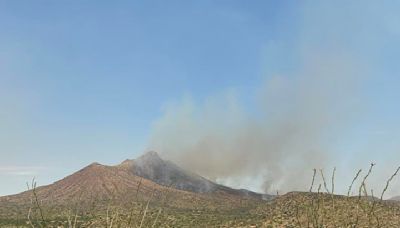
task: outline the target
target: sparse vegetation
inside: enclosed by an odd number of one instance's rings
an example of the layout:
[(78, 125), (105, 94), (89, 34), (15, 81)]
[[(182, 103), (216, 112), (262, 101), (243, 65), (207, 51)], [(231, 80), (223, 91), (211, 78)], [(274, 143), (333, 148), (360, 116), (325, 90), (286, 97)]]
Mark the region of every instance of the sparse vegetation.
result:
[(43, 190), (36, 187), (35, 179), (28, 187), (29, 197), (23, 197), (28, 200), (23, 203), (4, 197), (0, 198), (0, 227), (67, 227), (71, 228), (82, 227), (211, 227), (333, 227), (400, 227), (400, 204), (396, 202), (383, 200), (384, 194), (389, 188), (391, 183), (400, 170), (400, 166), (387, 181), (378, 198), (374, 196), (374, 191), (367, 192), (366, 182), (373, 171), (375, 164), (372, 163), (357, 189), (357, 195), (351, 195), (351, 191), (363, 172), (360, 168), (350, 184), (346, 195), (334, 195), (335, 189), (335, 177), (336, 167), (332, 170), (331, 183), (327, 182), (322, 169), (318, 172), (323, 182), (315, 189), (317, 170), (313, 169), (311, 185), (308, 192), (292, 192), (279, 196), (272, 200), (266, 201), (220, 193), (194, 193), (176, 190), (173, 186), (165, 187), (153, 184), (151, 189), (143, 178), (138, 178), (136, 188), (132, 188), (132, 194), (126, 194), (121, 197), (117, 194), (111, 193), (108, 199), (92, 197), (88, 198), (82, 198), (82, 192), (75, 201), (71, 199), (69, 202), (50, 201), (42, 202)]

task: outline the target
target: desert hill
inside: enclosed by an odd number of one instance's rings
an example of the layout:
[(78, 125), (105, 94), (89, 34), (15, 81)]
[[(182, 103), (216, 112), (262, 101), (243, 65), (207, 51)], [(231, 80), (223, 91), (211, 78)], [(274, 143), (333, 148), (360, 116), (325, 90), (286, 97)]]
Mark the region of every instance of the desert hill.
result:
[[(108, 166), (97, 163), (93, 163), (71, 175), (64, 178), (50, 185), (39, 187), (35, 191), (45, 200), (54, 202), (67, 200), (73, 198), (91, 198), (106, 199), (111, 197), (118, 198), (131, 193), (137, 189), (141, 181), (141, 187), (144, 192), (150, 192), (154, 189), (164, 189), (168, 187), (172, 191), (184, 191), (188, 193), (212, 193), (229, 195), (241, 197), (248, 197), (257, 199), (268, 198), (268, 195), (261, 194), (246, 190), (239, 190), (220, 185), (206, 179), (198, 175), (185, 170), (179, 167), (172, 162), (161, 159), (159, 155), (155, 151), (150, 151), (136, 159), (132, 160), (126, 160), (120, 164), (115, 166)], [(31, 191), (27, 191), (22, 193), (10, 196), (0, 197), (1, 200), (9, 200), (17, 202), (25, 199), (31, 195)]]
[[(215, 183), (163, 159), (155, 152), (149, 152), (136, 159), (128, 160), (114, 166), (109, 166), (93, 163), (71, 175), (50, 185), (40, 187), (11, 196), (0, 197), (0, 227), (23, 227), (27, 225), (37, 227), (400, 227), (400, 204), (394, 200), (382, 201), (375, 197), (364, 196), (360, 197), (356, 196), (349, 197), (321, 192), (290, 192), (280, 196), (274, 197), (245, 190), (234, 189)], [(270, 200), (261, 200), (264, 198), (273, 198)]]
[(0, 197), (0, 218), (20, 216), (28, 212), (35, 194), (41, 205), (45, 206), (48, 213), (52, 214), (79, 206), (81, 211), (93, 210), (97, 211), (104, 210), (109, 205), (119, 205), (125, 208), (132, 207), (138, 201), (145, 202), (150, 199), (155, 203), (161, 204), (168, 194), (170, 207), (185, 209), (214, 208), (233, 208), (253, 202), (272, 197), (272, 196), (257, 193), (246, 190), (238, 190), (217, 184), (198, 175), (182, 169), (173, 163), (162, 159), (156, 152), (151, 151), (136, 159), (126, 160), (120, 164), (114, 166), (110, 166), (94, 163), (50, 185), (37, 187), (34, 192), (30, 190), (14, 195)]
[(235, 195), (260, 199), (269, 199), (273, 196), (257, 193), (243, 189), (234, 189), (221, 185), (215, 183), (201, 176), (181, 168), (168, 160), (164, 160), (159, 156), (157, 152), (150, 151), (134, 160), (126, 160), (118, 166), (126, 168), (136, 175), (152, 181), (163, 186), (170, 186), (176, 189), (192, 192), (199, 193), (226, 192), (224, 193)]

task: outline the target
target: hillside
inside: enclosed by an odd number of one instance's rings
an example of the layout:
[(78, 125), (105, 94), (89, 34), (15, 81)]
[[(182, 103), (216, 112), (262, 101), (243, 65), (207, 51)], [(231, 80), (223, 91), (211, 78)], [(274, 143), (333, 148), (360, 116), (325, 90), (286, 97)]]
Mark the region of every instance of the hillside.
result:
[[(34, 190), (38, 200), (45, 209), (50, 217), (57, 214), (62, 214), (78, 207), (82, 211), (104, 211), (109, 205), (118, 205), (122, 208), (137, 207), (139, 201), (143, 203), (150, 199), (155, 204), (161, 205), (168, 194), (169, 201), (168, 206), (172, 208), (188, 210), (205, 208), (210, 209), (225, 209), (236, 208), (259, 201), (263, 198), (270, 198), (271, 196), (260, 194), (245, 190), (238, 190), (217, 184), (198, 175), (182, 169), (171, 162), (161, 159), (156, 152), (149, 152), (134, 160), (127, 160), (116, 166), (109, 166), (93, 163), (71, 175), (50, 185), (38, 187)], [(35, 200), (32, 189), (15, 195), (0, 197), (0, 218), (17, 218), (26, 216), (32, 204), (31, 200)]]
[[(21, 227), (33, 225), (35, 227), (221, 227), (400, 227), (400, 204), (393, 200), (381, 201), (375, 197), (364, 196), (360, 197), (349, 197), (325, 193), (303, 192), (291, 192), (278, 197), (274, 197), (245, 190), (238, 190), (217, 184), (191, 172), (182, 169), (171, 162), (163, 159), (155, 152), (149, 152), (136, 159), (127, 160), (113, 167), (94, 163), (57, 182), (15, 195), (0, 197), (0, 227)], [(272, 200), (262, 200), (267, 197)]]
[[(197, 197), (192, 198), (181, 195), (166, 198), (166, 204), (155, 203), (146, 203), (150, 201), (139, 200), (127, 208), (114, 204), (101, 209), (97, 208), (94, 213), (89, 207), (77, 212), (79, 216), (77, 220), (78, 227), (268, 227), (360, 227), (400, 227), (400, 205), (386, 201), (373, 201), (362, 198), (340, 196), (321, 193), (292, 192), (278, 197), (271, 201), (249, 201), (236, 204), (228, 198), (218, 201), (217, 197), (205, 204), (203, 200), (191, 201)], [(76, 215), (73, 211), (50, 217), (48, 209), (44, 207), (46, 215), (46, 225), (54, 226), (69, 227), (68, 219), (74, 221)], [(193, 207), (178, 207), (172, 203), (177, 200), (187, 202)], [(17, 221), (0, 220), (0, 225)], [(33, 217), (40, 221), (38, 212)], [(226, 203), (217, 206), (221, 202)]]
[[(111, 196), (115, 198), (122, 197), (131, 191), (137, 189), (139, 182), (144, 193), (154, 189), (159, 190), (169, 187), (170, 191), (182, 191), (194, 193), (213, 193), (261, 199), (269, 196), (245, 190), (239, 190), (220, 185), (206, 179), (198, 175), (182, 169), (170, 161), (166, 161), (160, 158), (156, 152), (150, 151), (134, 160), (126, 160), (120, 164), (115, 166), (108, 166), (97, 163), (93, 163), (71, 175), (50, 185), (38, 187), (36, 192), (41, 196), (42, 200), (55, 202), (68, 200), (72, 198), (88, 198), (107, 199)], [(19, 202), (27, 199), (31, 195), (31, 191), (27, 191), (16, 195), (0, 197), (0, 200), (7, 200), (15, 202)]]
[(221, 185), (215, 183), (201, 176), (181, 168), (168, 160), (163, 160), (155, 151), (150, 151), (134, 160), (126, 160), (118, 166), (123, 167), (131, 171), (132, 174), (145, 178), (163, 186), (170, 186), (173, 188), (186, 191), (198, 193), (216, 193), (216, 192), (260, 199), (271, 199), (272, 195), (262, 194), (243, 189), (234, 189)]

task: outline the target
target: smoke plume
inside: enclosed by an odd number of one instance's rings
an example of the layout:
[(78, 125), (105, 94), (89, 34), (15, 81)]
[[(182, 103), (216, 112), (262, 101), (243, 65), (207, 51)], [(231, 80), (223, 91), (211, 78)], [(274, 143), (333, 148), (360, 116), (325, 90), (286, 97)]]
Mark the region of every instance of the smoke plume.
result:
[(332, 154), (332, 143), (329, 139), (340, 133), (343, 129), (355, 110), (357, 99), (357, 91), (356, 69), (344, 58), (327, 58), (319, 56), (304, 65), (300, 72), (296, 75), (288, 76), (275, 76), (267, 79), (262, 87), (256, 89), (254, 98), (256, 102), (256, 111), (249, 113), (234, 91), (228, 91), (219, 95), (210, 97), (200, 104), (187, 97), (175, 104), (171, 104), (165, 108), (165, 115), (155, 123), (150, 147), (162, 153), (164, 157), (176, 162), (180, 165), (191, 170), (215, 180), (228, 179), (234, 177), (239, 178), (262, 176), (263, 181), (262, 186), (263, 190), (271, 192), (277, 189), (292, 190), (305, 187), (304, 183), (309, 182), (311, 167), (324, 167)]
[[(300, 31), (295, 40), (287, 40), (266, 42), (265, 75), (260, 86), (254, 88), (253, 95), (244, 95), (233, 87), (199, 102), (188, 95), (176, 103), (170, 103), (164, 107), (164, 115), (154, 123), (148, 149), (159, 151), (164, 157), (173, 161), (186, 168), (217, 181), (239, 186), (243, 183), (253, 183), (256, 189), (270, 192), (308, 189), (311, 179), (313, 168), (332, 167), (346, 160), (346, 156), (340, 150), (340, 141), (346, 141), (346, 134), (360, 117), (363, 108), (361, 88), (371, 72), (378, 69), (372, 69), (371, 58), (380, 44), (368, 38), (368, 34), (375, 34), (375, 28), (366, 28), (359, 25), (374, 16), (376, 12), (365, 11), (358, 10), (358, 5), (347, 5), (343, 9), (334, 4), (307, 5), (303, 8), (302, 20), (297, 24)], [(362, 44), (353, 41), (360, 40)], [(352, 167), (352, 171), (359, 167)]]

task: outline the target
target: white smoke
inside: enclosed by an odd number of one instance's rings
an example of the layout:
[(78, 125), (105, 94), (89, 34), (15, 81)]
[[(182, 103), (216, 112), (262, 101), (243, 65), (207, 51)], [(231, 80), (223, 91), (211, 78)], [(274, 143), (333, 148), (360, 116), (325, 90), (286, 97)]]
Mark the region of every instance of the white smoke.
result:
[[(247, 103), (242, 102), (242, 94), (235, 92), (235, 88), (228, 89), (220, 94), (210, 96), (202, 102), (197, 102), (186, 96), (180, 101), (166, 105), (163, 116), (155, 122), (149, 144), (149, 149), (159, 151), (165, 157), (186, 168), (205, 176), (234, 186), (254, 178), (253, 183), (257, 182), (257, 188), (269, 192), (299, 190), (307, 190), (310, 183), (313, 168), (330, 167), (345, 164), (351, 156), (339, 151), (340, 141), (348, 142), (347, 133), (361, 117), (365, 106), (365, 98), (362, 92), (365, 82), (378, 71), (374, 55), (381, 45), (378, 32), (393, 32), (393, 26), (387, 28), (387, 21), (379, 18), (381, 8), (375, 8), (365, 2), (365, 5), (332, 3), (328, 4), (307, 4), (301, 9), (302, 19), (297, 26), (298, 33), (294, 40), (267, 41), (265, 69), (266, 75), (259, 87), (254, 89), (253, 101), (256, 105), (250, 108)], [(363, 164), (367, 167), (369, 162), (368, 158), (358, 158), (356, 165)], [(351, 181), (353, 173), (345, 169), (346, 181)], [(374, 20), (375, 26), (363, 25)], [(352, 172), (361, 167), (350, 167)], [(286, 63), (291, 66), (285, 68)]]
[(323, 167), (332, 154), (332, 143), (328, 140), (335, 134), (339, 134), (357, 111), (357, 90), (356, 69), (344, 58), (326, 58), (319, 56), (304, 65), (298, 75), (286, 76), (276, 76), (268, 79), (261, 88), (257, 88), (255, 99), (257, 100), (256, 114), (246, 112), (243, 104), (239, 102), (234, 92), (227, 92), (220, 95), (208, 98), (204, 103), (196, 104), (191, 98), (186, 98), (181, 102), (167, 106), (165, 110), (165, 115), (155, 123), (150, 145), (151, 149), (159, 151), (166, 157), (187, 168), (213, 179), (220, 179), (235, 177), (263, 176), (265, 180), (263, 187), (269, 191), (276, 189), (292, 190), (304, 187), (304, 183), (309, 180), (311, 167)]

